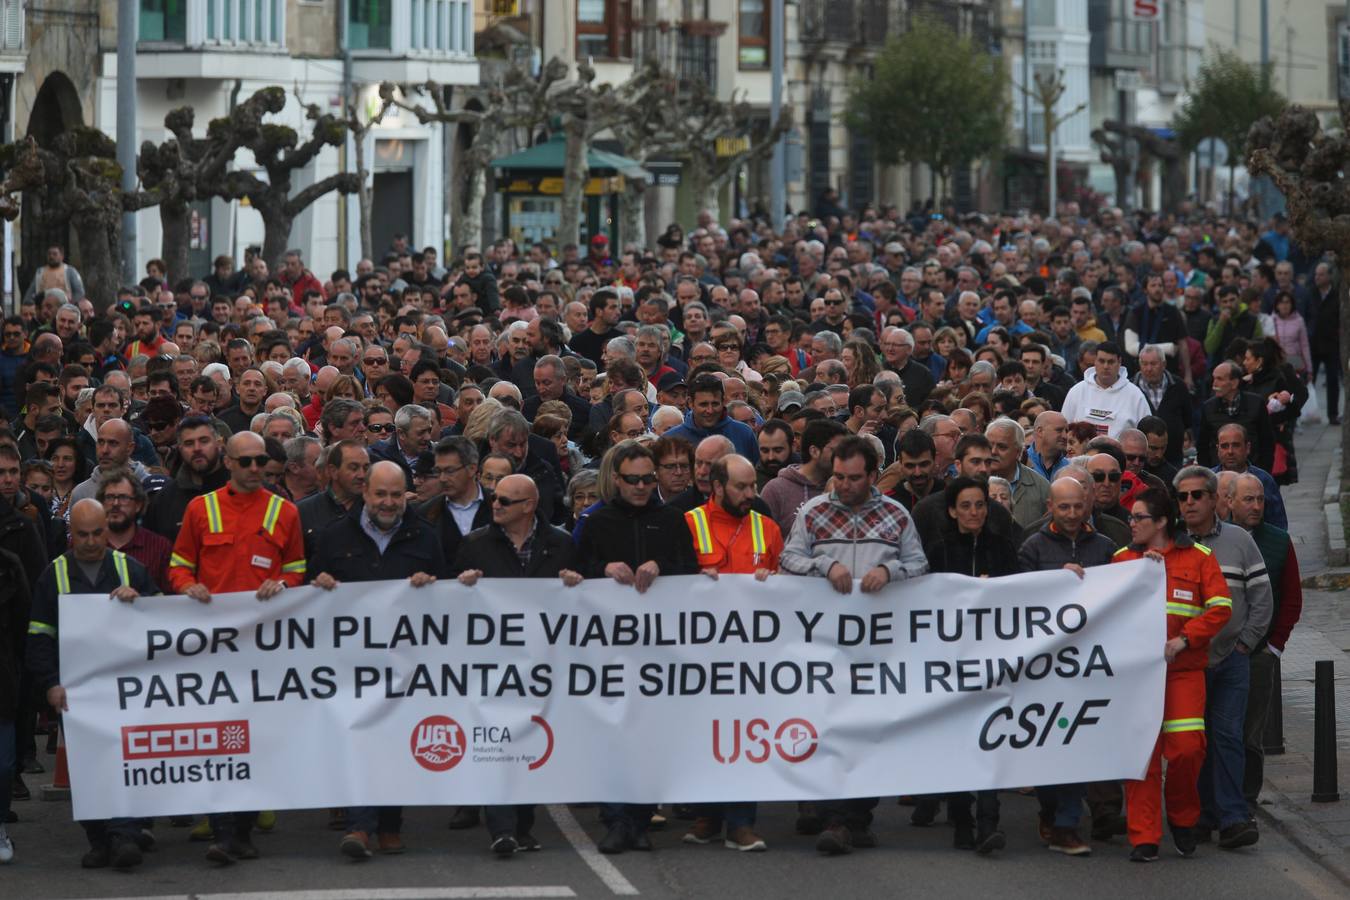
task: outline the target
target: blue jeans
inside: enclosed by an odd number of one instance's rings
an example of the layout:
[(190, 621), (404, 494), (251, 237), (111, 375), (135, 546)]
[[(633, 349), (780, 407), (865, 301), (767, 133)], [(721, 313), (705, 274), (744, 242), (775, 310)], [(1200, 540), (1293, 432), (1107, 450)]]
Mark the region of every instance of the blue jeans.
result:
[(1058, 828), (1077, 828), (1081, 818), (1083, 801), (1086, 793), (1086, 784), (1072, 784), (1036, 787), (1043, 818), (1052, 819), (1051, 825)]
[(0, 719), (0, 823), (2, 823), (10, 810), (12, 799), (11, 786), (16, 764), (16, 726), (14, 721)]
[(1207, 754), (1199, 779), (1199, 791), (1202, 811), (1201, 822), (1222, 829), (1249, 820), (1249, 810), (1242, 791), (1245, 766), (1244, 725), (1250, 687), (1250, 658), (1235, 649), (1228, 657), (1206, 671), (1206, 726)]
[(600, 803), (599, 808), (601, 821), (607, 828), (619, 825), (627, 827), (630, 832), (635, 834), (645, 832), (649, 829), (651, 817), (655, 809), (655, 804), (640, 804)]
[(696, 805), (696, 814), (701, 817), (705, 817), (724, 823), (729, 832), (741, 827), (752, 827), (755, 823), (757, 816), (757, 804), (753, 802), (728, 802), (726, 803), (702, 804)]
[(399, 834), (401, 831), (403, 807), (399, 806), (389, 807), (378, 807), (369, 806), (347, 808), (347, 833), (359, 831), (369, 835), (380, 834)]

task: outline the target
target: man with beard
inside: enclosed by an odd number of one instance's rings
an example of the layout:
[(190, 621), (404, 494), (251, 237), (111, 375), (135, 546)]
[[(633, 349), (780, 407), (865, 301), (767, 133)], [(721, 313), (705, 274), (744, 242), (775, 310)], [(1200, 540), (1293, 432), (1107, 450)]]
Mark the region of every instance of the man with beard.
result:
[(167, 572), (172, 546), (167, 539), (147, 529), (139, 527), (137, 523), (146, 506), (147, 496), (141, 481), (124, 467), (104, 473), (95, 496), (106, 512), (109, 545), (141, 563), (157, 584), (168, 584)]
[(770, 513), (783, 534), (789, 532), (798, 511), (803, 504), (821, 493), (830, 475), (833, 447), (849, 433), (843, 424), (829, 419), (817, 419), (806, 424), (801, 436), (801, 463), (785, 466), (778, 475), (765, 486), (761, 499), (769, 506)]
[(908, 510), (913, 510), (919, 501), (930, 495), (943, 491), (945, 482), (936, 475), (934, 463), (936, 451), (932, 436), (915, 427), (902, 435), (896, 445), (897, 461), (883, 472), (878, 482), (878, 489), (899, 502)]
[(221, 488), (229, 478), (221, 462), (223, 441), (209, 418), (195, 416), (184, 419), (179, 425), (177, 439), (178, 469), (173, 481), (167, 484), (151, 498), (143, 523), (145, 527), (166, 538), (177, 535), (189, 502), (197, 496)]
[(762, 426), (757, 437), (760, 454), (760, 459), (756, 471), (757, 490), (762, 488), (769, 481), (776, 477), (791, 460), (792, 442), (793, 434), (790, 424), (780, 419), (771, 419)]

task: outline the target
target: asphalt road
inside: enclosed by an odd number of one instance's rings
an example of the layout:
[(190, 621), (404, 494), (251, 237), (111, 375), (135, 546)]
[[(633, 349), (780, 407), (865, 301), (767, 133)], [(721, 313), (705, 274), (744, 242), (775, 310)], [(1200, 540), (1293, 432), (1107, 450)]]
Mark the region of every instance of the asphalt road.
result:
[[(263, 858), (219, 869), (203, 860), (204, 845), (187, 842), (187, 831), (158, 824), (159, 847), (135, 873), (80, 870), (78, 861), (85, 848), (82, 830), (70, 820), (68, 804), (34, 801), (15, 804), (22, 821), (10, 827), (19, 858), (0, 872), (0, 895), (9, 898), (186, 898), (216, 900), (244, 895), (291, 900), (433, 900), (442, 898), (647, 896), (653, 898), (851, 896), (1018, 897), (1127, 896), (1197, 900), (1212, 897), (1345, 898), (1350, 891), (1265, 823), (1258, 846), (1233, 853), (1203, 845), (1196, 859), (1182, 860), (1164, 843), (1161, 861), (1149, 865), (1129, 864), (1124, 840), (1095, 844), (1091, 858), (1066, 858), (1046, 851), (1036, 839), (1034, 799), (1005, 793), (1002, 824), (1009, 837), (1008, 849), (988, 859), (952, 849), (950, 827), (914, 828), (908, 824), (909, 809), (883, 800), (875, 826), (882, 846), (836, 859), (815, 854), (812, 839), (794, 835), (795, 806), (787, 803), (762, 804), (759, 830), (770, 846), (768, 853), (738, 854), (715, 845), (687, 846), (679, 841), (687, 823), (675, 820), (655, 838), (656, 852), (603, 857), (592, 846), (602, 833), (594, 808), (556, 807), (542, 812), (536, 832), (544, 851), (500, 860), (489, 854), (485, 830), (448, 832), (444, 807), (408, 809), (405, 824), (406, 855), (353, 863), (338, 855), (339, 834), (326, 830), (326, 811), (282, 811), (276, 831), (255, 836)], [(30, 784), (40, 784), (47, 776), (29, 776)]]

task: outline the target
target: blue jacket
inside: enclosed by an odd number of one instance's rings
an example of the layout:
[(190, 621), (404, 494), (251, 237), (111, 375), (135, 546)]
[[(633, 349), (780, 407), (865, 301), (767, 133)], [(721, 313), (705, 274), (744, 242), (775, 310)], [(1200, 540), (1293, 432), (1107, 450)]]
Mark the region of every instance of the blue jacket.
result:
[(665, 437), (677, 437), (689, 442), (697, 447), (699, 442), (709, 436), (720, 435), (729, 439), (735, 448), (735, 452), (758, 464), (759, 454), (757, 439), (752, 429), (745, 424), (725, 416), (711, 428), (705, 429), (694, 425), (692, 411), (685, 414), (684, 424), (666, 431)]

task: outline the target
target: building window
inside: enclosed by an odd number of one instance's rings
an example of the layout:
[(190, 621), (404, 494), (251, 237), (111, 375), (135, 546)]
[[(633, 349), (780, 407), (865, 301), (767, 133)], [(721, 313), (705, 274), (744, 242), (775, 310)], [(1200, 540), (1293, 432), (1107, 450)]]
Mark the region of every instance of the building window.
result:
[(577, 0), (577, 58), (619, 59), (631, 57), (631, 29), (630, 24), (631, 0)]
[(762, 69), (770, 66), (769, 49), (770, 9), (771, 0), (738, 0), (738, 38), (739, 66), (743, 69)]
[(171, 42), (182, 43), (186, 41), (186, 10), (187, 0), (141, 0), (139, 20), (139, 40), (149, 42)]
[(350, 48), (354, 50), (377, 49), (391, 49), (391, 14), (392, 0), (351, 0), (349, 7), (350, 12), (348, 38)]
[(1056, 6), (1057, 0), (1026, 0), (1026, 12), (1028, 25), (1035, 27), (1054, 27), (1056, 23)]

